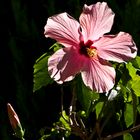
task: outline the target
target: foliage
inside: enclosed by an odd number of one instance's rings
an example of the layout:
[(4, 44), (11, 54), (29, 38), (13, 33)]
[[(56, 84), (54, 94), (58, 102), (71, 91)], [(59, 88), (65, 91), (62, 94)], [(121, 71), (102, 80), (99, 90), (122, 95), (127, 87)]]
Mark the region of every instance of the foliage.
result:
[[(63, 109), (62, 111), (62, 115), (59, 120), (59, 122), (55, 123), (50, 134), (46, 136), (52, 137), (51, 136), (55, 134), (54, 133), (66, 138), (73, 134), (77, 135), (83, 139), (89, 139), (89, 140), (93, 138), (96, 133), (98, 138), (100, 138), (104, 132), (110, 119), (116, 118), (116, 122), (118, 122), (119, 122), (121, 126), (123, 126), (122, 131), (119, 136), (123, 135), (123, 139), (125, 140), (129, 139), (133, 139), (133, 137), (130, 133), (126, 133), (124, 129), (128, 129), (136, 124), (137, 113), (140, 109), (139, 108), (140, 104), (139, 103), (139, 94), (140, 76), (136, 73), (139, 72), (140, 68), (139, 62), (140, 58), (138, 55), (136, 58), (131, 61), (127, 63), (121, 64), (114, 63), (113, 65), (116, 70), (118, 75), (116, 79), (116, 84), (112, 90), (107, 94), (105, 95), (96, 93), (87, 88), (83, 83), (81, 78), (79, 74), (73, 82), (72, 87), (72, 88), (76, 89), (72, 92), (77, 95), (73, 95), (73, 97), (77, 96), (77, 100), (71, 102), (79, 102), (81, 106), (80, 109), (76, 110), (70, 110), (68, 117)], [(42, 71), (44, 67), (43, 63), (45, 63), (46, 65), (47, 59), (45, 58), (48, 58), (47, 54), (42, 55), (46, 57), (41, 57), (42, 64), (40, 66), (40, 61), (36, 61), (39, 63), (36, 63), (34, 68), (42, 69)], [(95, 122), (93, 126), (87, 125), (86, 127), (86, 122), (87, 124), (89, 120), (88, 120), (91, 113), (95, 113), (96, 124)], [(44, 77), (46, 77), (46, 71), (44, 74), (40, 75), (38, 71), (39, 75), (34, 84), (39, 83), (40, 88), (44, 86), (44, 83), (38, 82)], [(55, 51), (56, 50), (60, 48), (62, 48), (54, 44), (53, 46)], [(44, 81), (46, 85), (51, 83), (49, 79), (48, 80)], [(72, 104), (70, 107), (76, 108), (76, 104)], [(91, 129), (93, 129), (93, 131), (89, 132), (86, 131)], [(80, 133), (84, 132), (84, 136)], [(115, 135), (112, 136), (116, 137)], [(121, 99), (121, 104), (120, 102)], [(117, 123), (115, 124), (118, 125)]]
[(52, 80), (49, 76), (47, 66), (47, 62), (49, 57), (47, 53), (43, 54), (39, 59), (38, 58), (34, 66), (34, 86), (33, 90), (34, 92), (39, 89), (43, 86), (46, 86), (50, 83), (52, 83)]

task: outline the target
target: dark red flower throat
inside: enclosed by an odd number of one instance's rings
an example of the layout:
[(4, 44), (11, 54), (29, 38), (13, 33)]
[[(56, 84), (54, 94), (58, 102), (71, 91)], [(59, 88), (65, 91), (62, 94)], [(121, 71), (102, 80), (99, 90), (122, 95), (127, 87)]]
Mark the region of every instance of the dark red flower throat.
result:
[(89, 40), (85, 43), (83, 42), (85, 41), (81, 41), (79, 45), (80, 47), (80, 51), (79, 49), (80, 53), (80, 54), (85, 55), (87, 57), (93, 57), (97, 55), (97, 51), (96, 47), (92, 46), (93, 45), (93, 41)]

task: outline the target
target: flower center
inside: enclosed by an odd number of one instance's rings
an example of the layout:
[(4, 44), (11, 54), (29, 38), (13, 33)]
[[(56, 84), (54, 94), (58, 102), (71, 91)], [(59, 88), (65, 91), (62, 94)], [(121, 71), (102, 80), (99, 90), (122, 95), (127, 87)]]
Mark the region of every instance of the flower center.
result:
[(80, 54), (84, 55), (88, 57), (92, 58), (97, 55), (97, 51), (96, 47), (92, 46), (93, 42), (94, 41), (88, 40), (85, 44), (82, 40), (79, 45), (80, 47)]

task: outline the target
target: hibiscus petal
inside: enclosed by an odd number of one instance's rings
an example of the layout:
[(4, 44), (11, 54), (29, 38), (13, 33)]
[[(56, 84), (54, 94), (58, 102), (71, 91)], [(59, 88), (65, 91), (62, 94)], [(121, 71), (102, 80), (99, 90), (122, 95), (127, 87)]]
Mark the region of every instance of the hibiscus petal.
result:
[(133, 58), (137, 55), (137, 49), (135, 44), (133, 40), (132, 41), (132, 37), (127, 33), (121, 32), (119, 34), (115, 35), (107, 35), (103, 37), (96, 42), (95, 43), (94, 45), (97, 47), (98, 52), (98, 56), (106, 60), (114, 61), (118, 62), (122, 62), (127, 61)]
[(72, 80), (77, 73), (80, 72), (81, 68), (83, 65), (84, 61), (84, 57), (83, 57), (79, 55), (77, 50), (72, 47), (70, 48), (66, 48), (58, 50), (58, 51), (51, 56), (48, 60), (48, 70), (51, 76), (52, 79), (53, 77), (55, 81), (59, 83), (63, 83), (63, 82)]
[(107, 3), (103, 2), (102, 3), (98, 2), (97, 4), (89, 5), (91, 6), (84, 5), (83, 11), (81, 15), (79, 21), (80, 19), (80, 23), (82, 30), (85, 41), (86, 42), (88, 40), (95, 40), (102, 36), (103, 34), (108, 33), (111, 29), (113, 22), (114, 18), (114, 14), (111, 9), (107, 6)]
[(52, 38), (56, 40), (63, 45), (67, 47), (70, 46), (77, 46), (75, 45), (79, 44), (79, 35), (78, 30), (80, 25), (79, 25), (78, 21), (77, 21), (72, 17), (66, 13), (62, 13), (57, 15), (56, 15), (49, 18), (48, 17), (47, 23), (44, 28), (45, 30), (44, 35), (45, 33), (45, 37), (49, 37)]
[(115, 80), (115, 70), (111, 65), (111, 64), (106, 61), (102, 59), (99, 60), (98, 58), (95, 58), (91, 60), (87, 60), (86, 64), (82, 70), (81, 75), (82, 73), (82, 77), (84, 84), (92, 90), (93, 90), (99, 93), (107, 92), (112, 88), (113, 88)]

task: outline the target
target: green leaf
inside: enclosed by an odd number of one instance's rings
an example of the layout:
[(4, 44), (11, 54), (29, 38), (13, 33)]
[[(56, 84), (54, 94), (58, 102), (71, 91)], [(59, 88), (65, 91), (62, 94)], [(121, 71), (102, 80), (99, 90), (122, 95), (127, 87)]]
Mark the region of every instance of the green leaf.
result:
[[(121, 72), (119, 73), (120, 77), (119, 84), (124, 86), (128, 86), (127, 85), (129, 81), (130, 79), (131, 81), (131, 76), (130, 76), (128, 68), (129, 68), (129, 64), (127, 67), (126, 64), (124, 65), (125, 64), (121, 64), (118, 70), (117, 68), (117, 71)], [(131, 68), (131, 63), (130, 66)], [(118, 76), (117, 75), (117, 77), (118, 77)]]
[(131, 125), (132, 125), (134, 120), (133, 117), (133, 105), (128, 103), (126, 103), (126, 108), (124, 113), (125, 121), (127, 128)]
[(60, 44), (56, 42), (57, 43), (53, 44), (49, 49), (51, 50), (52, 48), (54, 52), (55, 52), (60, 49), (62, 48), (62, 44), (61, 46)]
[(133, 140), (133, 138), (131, 134), (129, 133), (127, 133), (123, 135), (123, 140)]
[(86, 112), (82, 110), (81, 110), (77, 113), (81, 118), (85, 118), (86, 116)]
[(129, 84), (128, 84), (125, 86), (124, 87), (121, 83), (120, 86), (121, 88), (120, 92), (123, 96), (124, 100), (124, 102), (131, 102), (132, 101), (132, 97), (131, 88)]
[(133, 100), (132, 101), (133, 105), (132, 103), (133, 107), (133, 126), (135, 126), (137, 118), (137, 106), (139, 102), (139, 98), (135, 95), (133, 91), (132, 92), (132, 98)]
[(120, 121), (122, 114), (121, 110), (120, 112), (116, 112), (116, 116), (118, 121)]
[(52, 83), (53, 81), (50, 77), (48, 73), (48, 61), (49, 55), (46, 53), (44, 54), (39, 58), (36, 60), (36, 62), (33, 67), (34, 67), (34, 77), (33, 81), (34, 83), (33, 88), (33, 92), (34, 92), (38, 90), (42, 87)]
[(71, 128), (69, 122), (68, 124), (69, 120), (69, 117), (67, 116), (65, 111), (62, 111), (62, 116), (60, 117), (60, 121), (64, 126), (66, 130), (71, 131)]
[(52, 134), (47, 134), (49, 135), (44, 135), (38, 140), (44, 140), (48, 139), (51, 135)]
[(133, 67), (132, 63), (128, 62), (130, 63), (127, 63), (126, 68), (128, 69), (129, 73), (129, 75), (131, 76), (132, 80), (134, 76), (135, 78), (137, 70), (135, 67)]
[(104, 102), (98, 102), (96, 105), (95, 110), (96, 108), (96, 117), (98, 120), (99, 115), (101, 112)]
[(137, 107), (137, 109), (140, 115), (140, 103)]
[(95, 91), (92, 91), (84, 85), (82, 80), (81, 77), (79, 77), (75, 80), (77, 80), (76, 83), (77, 97), (79, 101), (82, 106), (84, 111), (85, 111), (88, 117), (88, 113), (89, 114), (91, 110), (90, 109), (92, 108), (90, 108), (93, 103), (97, 100), (98, 100), (99, 96), (99, 94), (94, 92)]
[(131, 62), (135, 68), (140, 69), (140, 56), (136, 56), (136, 58), (131, 61)]
[[(133, 90), (136, 96), (140, 96), (140, 87), (139, 89), (140, 81), (140, 76), (138, 76), (136, 72), (137, 72), (137, 69), (132, 65), (133, 64), (129, 62), (126, 66), (127, 70), (128, 68), (129, 74), (131, 77), (131, 78), (128, 82), (129, 85), (127, 86), (131, 87), (129, 88)], [(137, 60), (139, 58), (138, 56)]]
[(65, 110), (63, 110), (62, 113), (63, 118), (67, 121), (69, 121), (69, 116), (67, 115)]
[(139, 97), (140, 97), (140, 76), (136, 75), (131, 82), (131, 87), (134, 92), (135, 95)]

